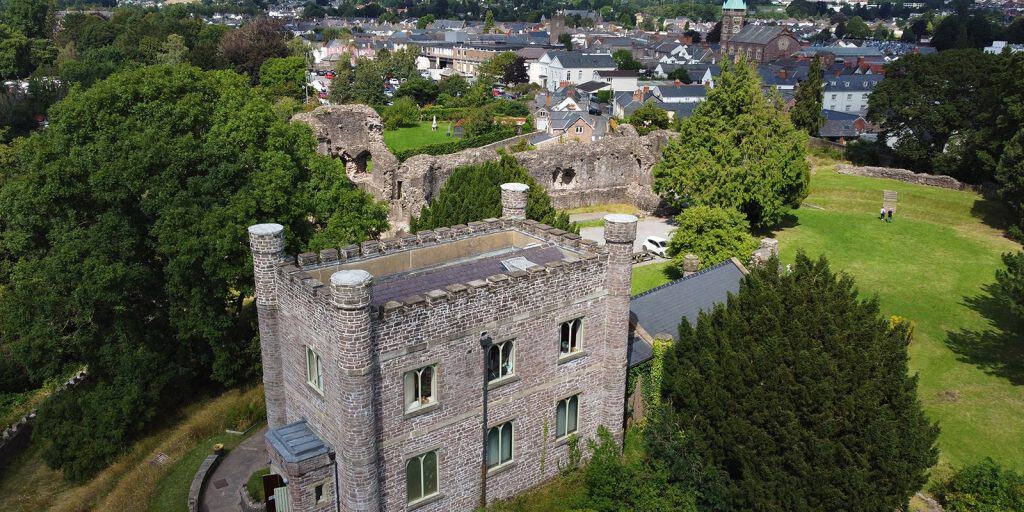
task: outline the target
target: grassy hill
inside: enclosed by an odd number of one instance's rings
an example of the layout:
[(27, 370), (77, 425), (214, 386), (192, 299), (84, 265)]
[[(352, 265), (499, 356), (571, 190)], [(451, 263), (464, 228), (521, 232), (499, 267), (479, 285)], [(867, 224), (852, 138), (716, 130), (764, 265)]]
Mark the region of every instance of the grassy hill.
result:
[[(803, 205), (774, 234), (780, 241), (781, 259), (790, 263), (799, 248), (811, 256), (826, 255), (833, 266), (854, 276), (863, 295), (877, 294), (884, 313), (904, 316), (916, 322), (915, 338), (909, 349), (911, 371), (919, 374), (919, 395), (930, 417), (940, 423), (940, 470), (990, 457), (1009, 467), (1024, 471), (1024, 342), (1012, 339), (998, 305), (988, 292), (1002, 253), (1019, 249), (1019, 245), (1005, 238), (1001, 226), (1006, 214), (1000, 205), (975, 194), (878, 179), (838, 175), (828, 160), (812, 159), (811, 193)], [(667, 279), (659, 267), (641, 267), (634, 274), (634, 293), (661, 283)], [(899, 201), (893, 224), (887, 224), (877, 219), (884, 189), (898, 191)]]

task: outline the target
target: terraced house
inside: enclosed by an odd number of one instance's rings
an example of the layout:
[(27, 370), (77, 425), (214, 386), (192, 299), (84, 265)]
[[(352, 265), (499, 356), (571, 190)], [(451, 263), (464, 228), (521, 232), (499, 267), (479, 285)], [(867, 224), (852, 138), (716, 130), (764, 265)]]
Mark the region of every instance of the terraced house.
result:
[(502, 218), (473, 223), (284, 258), (284, 229), (275, 223), (252, 226), (249, 231), (254, 267), (269, 428), (266, 438), (272, 471), (283, 479), (274, 493), (277, 511), (470, 511), (481, 502), (510, 497), (555, 475), (572, 436), (593, 437), (601, 424), (622, 437), (629, 315), (631, 258), (637, 218), (627, 215), (608, 215), (603, 246), (525, 218), (527, 187), (521, 184), (502, 185)]

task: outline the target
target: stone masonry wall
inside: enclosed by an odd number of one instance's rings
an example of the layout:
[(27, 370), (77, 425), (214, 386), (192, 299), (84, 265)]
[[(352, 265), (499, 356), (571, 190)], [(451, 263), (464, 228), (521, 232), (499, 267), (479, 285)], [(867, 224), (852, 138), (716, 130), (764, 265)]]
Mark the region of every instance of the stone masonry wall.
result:
[[(573, 142), (546, 144), (534, 150), (515, 153), (515, 157), (550, 195), (556, 208), (567, 208), (612, 202), (634, 204), (643, 211), (653, 211), (661, 201), (652, 190), (651, 170), (660, 158), (661, 150), (674, 134), (663, 129), (641, 137), (628, 125), (623, 125), (617, 133), (588, 144)], [(389, 219), (393, 234), (407, 230), (410, 216), (419, 214), (420, 209), (436, 194), (455, 168), (498, 159), (497, 144), (482, 148), (474, 148), (447, 155), (417, 155), (400, 164), (383, 144), (381, 120), (370, 107), (359, 105), (342, 105), (317, 108), (311, 112), (297, 115), (292, 119), (312, 125), (320, 153), (345, 159), (367, 150), (373, 155), (373, 171), (367, 175), (348, 174), (359, 186), (390, 205)]]
[(857, 166), (845, 164), (838, 164), (835, 169), (839, 174), (891, 179), (908, 183), (912, 183), (957, 190), (979, 190), (979, 188), (969, 184), (963, 183), (949, 176), (918, 173), (905, 169), (867, 166)]
[[(566, 456), (565, 441), (555, 441), (555, 406), (560, 399), (579, 393), (579, 435), (591, 438), (602, 424), (621, 434), (624, 386), (619, 390), (618, 374), (625, 375), (625, 336), (608, 316), (628, 307), (628, 293), (608, 295), (609, 252), (590, 242), (532, 221), (492, 220), (442, 230), (305, 255), (280, 264), (277, 269), (278, 321), (287, 422), (305, 418), (323, 440), (336, 450), (352, 442), (352, 435), (374, 440), (381, 510), (405, 510), (405, 463), (407, 458), (437, 448), (439, 456), (440, 497), (420, 506), (416, 510), (472, 510), (478, 498), (481, 448), (480, 397), (482, 354), (478, 342), (481, 331), (488, 331), (496, 342), (516, 338), (516, 376), (491, 391), (490, 426), (514, 420), (514, 462), (493, 473), (488, 480), (489, 500), (508, 497), (553, 476)], [(374, 421), (370, 430), (355, 431), (351, 428), (363, 411), (344, 408), (337, 398), (345, 393), (338, 376), (356, 374), (345, 366), (345, 348), (338, 345), (346, 328), (340, 324), (330, 288), (306, 272), (347, 259), (369, 257), (443, 239), (457, 239), (501, 229), (515, 229), (582, 251), (580, 261), (556, 262), (532, 270), (507, 273), (392, 302), (370, 311), (372, 337)], [(438, 364), (438, 406), (423, 414), (405, 415), (402, 382), (403, 372), (434, 362)], [(582, 353), (558, 361), (558, 329), (560, 322), (583, 317)], [(305, 345), (313, 346), (324, 359), (324, 395), (306, 384)], [(342, 510), (355, 510), (345, 505), (349, 483), (342, 474)], [(617, 258), (618, 273), (629, 273), (628, 259)], [(339, 470), (345, 470), (345, 461), (339, 456)]]

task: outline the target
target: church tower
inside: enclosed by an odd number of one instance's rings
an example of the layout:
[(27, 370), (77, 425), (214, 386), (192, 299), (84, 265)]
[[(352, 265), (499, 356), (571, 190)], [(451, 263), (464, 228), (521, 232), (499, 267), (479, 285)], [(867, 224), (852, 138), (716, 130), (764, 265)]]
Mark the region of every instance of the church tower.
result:
[(726, 0), (722, 8), (722, 25), (720, 37), (720, 44), (725, 44), (734, 36), (740, 32), (743, 26), (747, 7), (744, 0)]

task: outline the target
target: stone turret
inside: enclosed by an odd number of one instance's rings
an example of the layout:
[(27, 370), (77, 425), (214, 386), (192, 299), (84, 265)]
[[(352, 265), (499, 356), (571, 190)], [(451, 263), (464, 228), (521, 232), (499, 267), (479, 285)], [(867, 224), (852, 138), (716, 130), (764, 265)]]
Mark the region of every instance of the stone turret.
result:
[(504, 183), (501, 187), (502, 218), (513, 220), (517, 219), (522, 220), (526, 218), (526, 211), (528, 192), (528, 186), (521, 183)]
[(683, 276), (685, 277), (697, 273), (699, 269), (700, 264), (699, 257), (693, 254), (686, 254), (683, 258)]
[(337, 448), (339, 476), (346, 484), (341, 487), (341, 509), (345, 511), (378, 511), (380, 491), (375, 433), (378, 429), (377, 417), (374, 413), (375, 389), (373, 380), (374, 354), (371, 332), (370, 303), (373, 278), (368, 271), (355, 269), (335, 271), (330, 278), (331, 304), (336, 308), (332, 324), (335, 334), (336, 359), (333, 364), (337, 370), (337, 396), (333, 397), (334, 415), (339, 421), (340, 429)]
[(266, 399), (268, 427), (275, 428), (286, 424), (286, 413), (280, 341), (278, 334), (278, 297), (276, 277), (276, 268), (284, 255), (284, 229), (282, 225), (269, 223), (253, 225), (248, 228), (253, 262), (255, 285), (255, 297), (257, 310), (262, 358), (263, 379)]
[(607, 312), (607, 334), (610, 345), (606, 353), (604, 388), (603, 413), (605, 424), (616, 438), (621, 438), (623, 410), (621, 401), (615, 398), (622, 395), (625, 388), (626, 374), (627, 348), (629, 336), (629, 326), (633, 245), (636, 238), (638, 220), (636, 216), (624, 214), (609, 214), (604, 217), (604, 236), (608, 253), (608, 265), (606, 284), (609, 294)]

